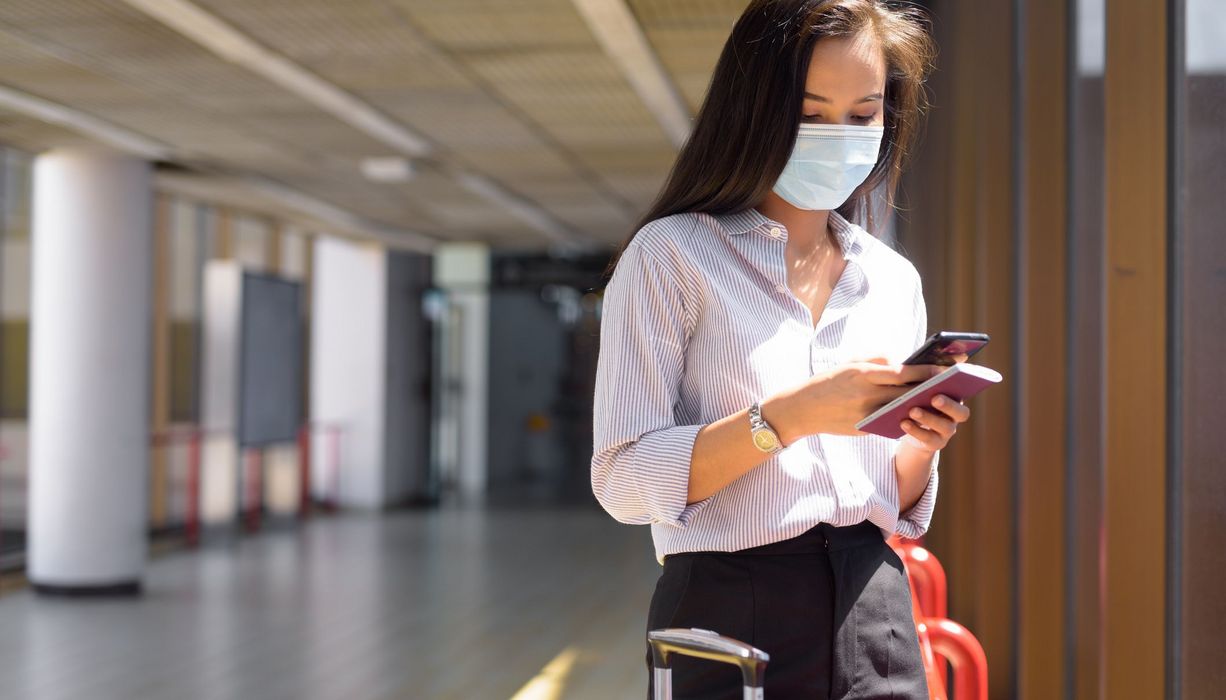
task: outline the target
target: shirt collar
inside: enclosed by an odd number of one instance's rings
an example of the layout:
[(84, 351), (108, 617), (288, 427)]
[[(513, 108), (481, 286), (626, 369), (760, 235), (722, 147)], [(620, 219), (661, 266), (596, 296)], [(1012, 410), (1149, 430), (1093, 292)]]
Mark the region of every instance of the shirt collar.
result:
[[(778, 240), (787, 241), (787, 230), (784, 225), (770, 218), (751, 206), (741, 211), (727, 214), (718, 215), (714, 217), (728, 235), (735, 236), (753, 232), (768, 236), (771, 228), (778, 228), (781, 233)], [(861, 234), (868, 235), (860, 227), (848, 221), (836, 211), (832, 210), (829, 215), (830, 227), (835, 234), (846, 260), (857, 260), (864, 251), (864, 244), (860, 237)]]

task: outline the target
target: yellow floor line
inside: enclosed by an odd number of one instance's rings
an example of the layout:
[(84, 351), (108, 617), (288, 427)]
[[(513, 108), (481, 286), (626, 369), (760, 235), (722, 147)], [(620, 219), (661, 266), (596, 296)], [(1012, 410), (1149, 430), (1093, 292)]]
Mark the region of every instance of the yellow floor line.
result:
[(532, 679), (513, 696), (510, 700), (557, 700), (562, 697), (562, 690), (579, 654), (578, 650), (572, 647), (567, 647), (545, 666), (537, 676)]

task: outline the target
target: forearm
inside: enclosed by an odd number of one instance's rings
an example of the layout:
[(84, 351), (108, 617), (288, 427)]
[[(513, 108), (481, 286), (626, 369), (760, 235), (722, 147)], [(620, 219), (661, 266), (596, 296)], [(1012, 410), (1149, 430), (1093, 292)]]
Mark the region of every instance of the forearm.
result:
[(895, 458), (895, 467), (898, 486), (900, 513), (905, 513), (916, 505), (926, 489), (931, 476), (933, 451), (917, 446), (905, 437), (899, 445)]
[[(708, 424), (699, 432), (694, 443), (686, 504), (697, 502), (709, 497), (767, 460), (771, 455), (758, 449), (753, 443), (747, 407), (736, 413)], [(787, 411), (781, 409), (779, 396), (762, 401), (762, 416), (778, 434), (784, 445), (789, 445), (804, 435), (802, 431), (786, 418)]]

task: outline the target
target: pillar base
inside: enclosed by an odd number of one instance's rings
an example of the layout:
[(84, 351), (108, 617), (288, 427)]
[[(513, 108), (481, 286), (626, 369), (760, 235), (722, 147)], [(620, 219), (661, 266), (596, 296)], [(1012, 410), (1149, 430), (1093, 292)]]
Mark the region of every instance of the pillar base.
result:
[(137, 580), (93, 585), (88, 584), (80, 585), (46, 584), (31, 581), (30, 586), (37, 594), (50, 596), (82, 598), (113, 597), (130, 597), (139, 596), (142, 591), (141, 581)]

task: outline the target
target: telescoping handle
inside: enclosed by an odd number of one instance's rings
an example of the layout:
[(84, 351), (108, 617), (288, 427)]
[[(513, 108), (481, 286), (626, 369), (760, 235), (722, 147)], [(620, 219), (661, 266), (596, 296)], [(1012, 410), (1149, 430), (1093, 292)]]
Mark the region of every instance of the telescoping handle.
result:
[(709, 630), (674, 628), (648, 631), (648, 641), (652, 650), (654, 695), (655, 700), (669, 700), (672, 694), (670, 656), (674, 653), (735, 665), (742, 669), (744, 700), (764, 700), (763, 678), (770, 655), (752, 646)]

